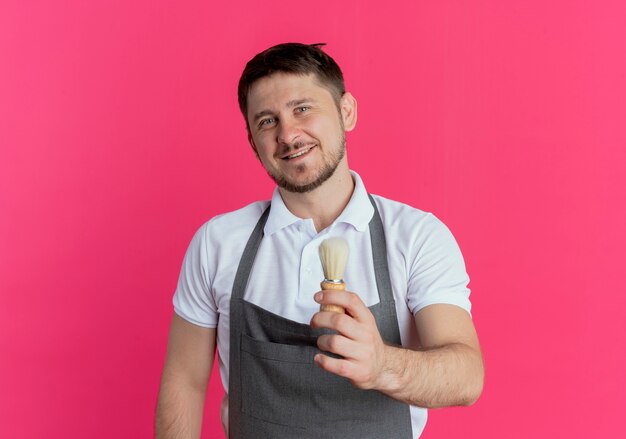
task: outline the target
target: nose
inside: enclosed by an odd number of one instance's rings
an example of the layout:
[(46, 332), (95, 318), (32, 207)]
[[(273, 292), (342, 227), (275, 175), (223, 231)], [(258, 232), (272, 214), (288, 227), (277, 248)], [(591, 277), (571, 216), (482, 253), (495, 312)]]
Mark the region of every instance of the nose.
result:
[(280, 120), (277, 133), (277, 142), (283, 144), (291, 144), (296, 141), (301, 134), (301, 130), (295, 121), (284, 118)]

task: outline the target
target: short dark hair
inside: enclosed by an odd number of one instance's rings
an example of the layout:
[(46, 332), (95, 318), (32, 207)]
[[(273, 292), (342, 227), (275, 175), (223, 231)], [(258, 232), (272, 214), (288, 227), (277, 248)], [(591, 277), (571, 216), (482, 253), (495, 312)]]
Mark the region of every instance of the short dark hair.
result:
[(325, 43), (308, 44), (294, 43), (284, 43), (269, 48), (258, 54), (248, 62), (240, 78), (238, 88), (238, 98), (239, 106), (247, 125), (248, 94), (251, 87), (257, 80), (277, 72), (290, 73), (298, 75), (314, 74), (318, 81), (329, 90), (338, 104), (345, 91), (343, 75), (338, 65), (331, 57), (321, 50)]

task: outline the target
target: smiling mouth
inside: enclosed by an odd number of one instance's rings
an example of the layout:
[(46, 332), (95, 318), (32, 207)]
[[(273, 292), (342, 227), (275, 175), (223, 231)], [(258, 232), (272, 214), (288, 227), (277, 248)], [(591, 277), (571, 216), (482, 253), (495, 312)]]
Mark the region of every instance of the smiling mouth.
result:
[(312, 149), (315, 147), (313, 146), (303, 149), (300, 150), (292, 154), (282, 157), (283, 160), (287, 160), (294, 159), (303, 155), (307, 153)]

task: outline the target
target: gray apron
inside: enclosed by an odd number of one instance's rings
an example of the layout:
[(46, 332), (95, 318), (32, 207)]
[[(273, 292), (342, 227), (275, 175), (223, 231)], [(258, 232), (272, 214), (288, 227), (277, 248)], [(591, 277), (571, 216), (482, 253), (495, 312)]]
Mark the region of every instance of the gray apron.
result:
[[(269, 212), (269, 206), (259, 220), (246, 245), (235, 278), (230, 305), (229, 435), (231, 439), (320, 438), (412, 438), (409, 406), (374, 390), (362, 390), (355, 387), (348, 380), (325, 371), (315, 364), (313, 358), (320, 351), (316, 344), (318, 336), (332, 332), (325, 329), (313, 329), (308, 325), (289, 320), (245, 301), (243, 297)], [(375, 214), (369, 224), (376, 282), (380, 301), (369, 308), (375, 318), (382, 338), (389, 344), (401, 345), (396, 312), (387, 263), (385, 237), (381, 219), (375, 204), (370, 195)]]

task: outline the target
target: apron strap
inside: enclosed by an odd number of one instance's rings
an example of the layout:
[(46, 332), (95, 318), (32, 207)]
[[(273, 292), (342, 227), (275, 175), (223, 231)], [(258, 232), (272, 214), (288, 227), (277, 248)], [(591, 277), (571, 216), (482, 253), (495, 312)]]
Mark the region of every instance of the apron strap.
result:
[(388, 266), (386, 240), (382, 220), (375, 202), (372, 196), (368, 194), (371, 203), (374, 208), (374, 214), (369, 224), (369, 228), (371, 240), (374, 269), (379, 298), (380, 302), (391, 302), (394, 300)]
[(235, 276), (232, 293), (232, 299), (243, 299), (244, 293), (246, 289), (252, 267), (261, 241), (264, 235), (263, 231), (270, 211), (271, 203), (263, 213), (257, 223), (246, 245)]

